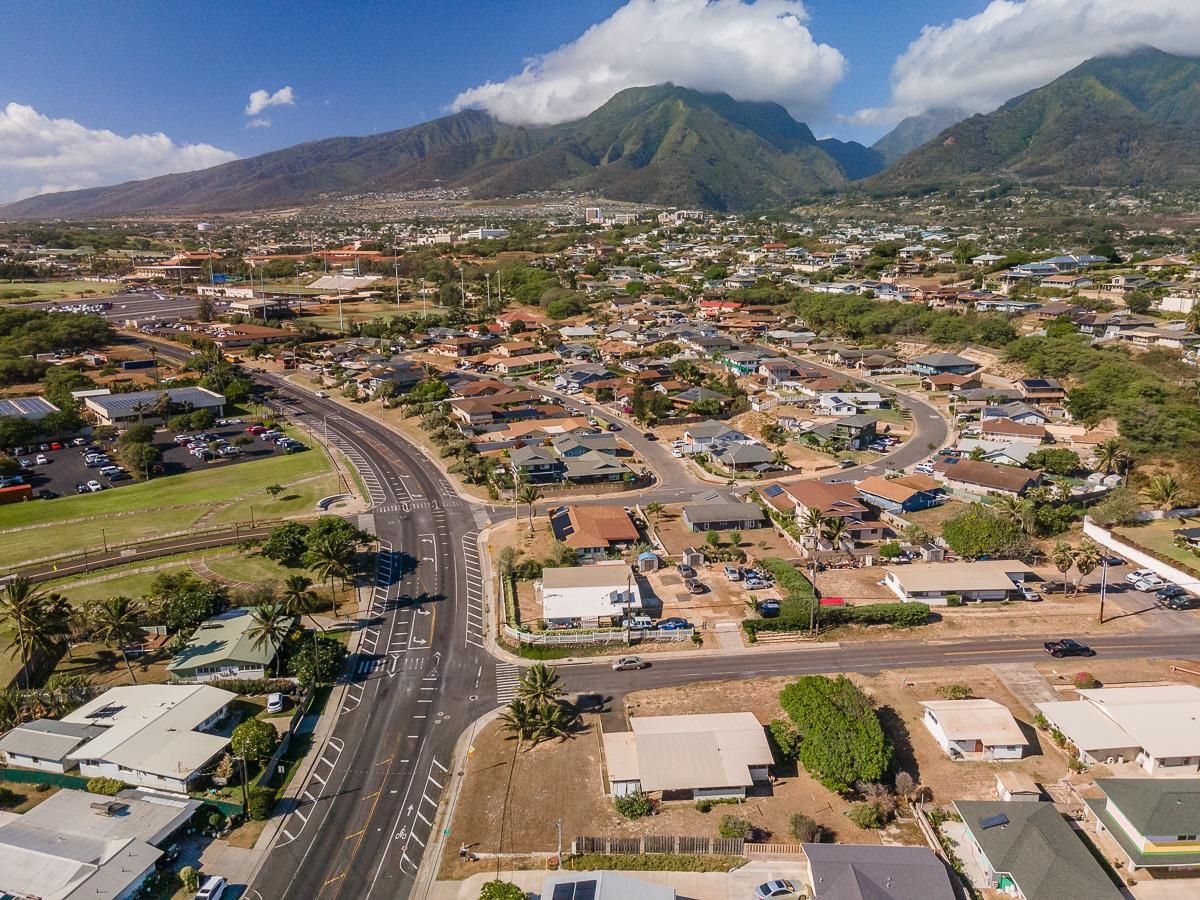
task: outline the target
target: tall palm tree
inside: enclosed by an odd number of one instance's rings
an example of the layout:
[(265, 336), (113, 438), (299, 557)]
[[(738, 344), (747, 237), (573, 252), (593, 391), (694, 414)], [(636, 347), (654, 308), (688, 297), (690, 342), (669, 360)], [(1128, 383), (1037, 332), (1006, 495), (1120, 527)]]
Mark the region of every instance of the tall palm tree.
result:
[(847, 525), (846, 520), (842, 517), (838, 516), (825, 519), (822, 529), (824, 536), (828, 539), (835, 550), (840, 550), (841, 546), (841, 539), (847, 531)]
[(319, 601), (315, 591), (311, 590), (312, 580), (303, 574), (293, 574), (286, 578), (281, 596), (281, 604), (285, 612), (289, 615), (298, 617), (306, 614), (318, 632), (323, 630), (311, 613)]
[(991, 506), (992, 510), (1005, 521), (1017, 526), (1027, 533), (1031, 530), (1033, 520), (1031, 504), (1024, 499), (1009, 495), (1003, 495), (995, 499)]
[(266, 647), (275, 650), (276, 676), (279, 677), (281, 669), (282, 655), (279, 651), (291, 628), (292, 617), (287, 614), (281, 603), (263, 603), (251, 609), (252, 624), (245, 630), (255, 651)]
[(146, 618), (146, 610), (138, 601), (122, 596), (113, 596), (92, 606), (89, 611), (89, 617), (92, 630), (99, 641), (105, 645), (116, 646), (120, 653), (131, 679), (131, 684), (137, 682), (126, 652), (126, 645), (142, 637), (143, 631), (141, 624)]
[(1153, 475), (1142, 492), (1143, 497), (1165, 513), (1182, 505), (1186, 502), (1186, 493), (1181, 484), (1170, 474)]
[(9, 640), (9, 648), (15, 648), (21, 657), (26, 689), (29, 685), (29, 658), (42, 626), (42, 616), (48, 596), (35, 588), (34, 583), (25, 576), (16, 576), (4, 588), (0, 596), (0, 622), (7, 622), (13, 630)]
[(303, 563), (323, 581), (328, 582), (335, 612), (337, 607), (336, 594), (334, 588), (334, 580), (340, 578), (344, 583), (353, 570), (356, 558), (354, 547), (350, 542), (339, 539), (333, 535), (327, 535), (324, 539), (319, 541), (304, 554)]
[(528, 522), (530, 531), (534, 530), (532, 521), (534, 505), (542, 496), (535, 485), (528, 484), (521, 487), (517, 496), (518, 502), (528, 505)]
[(541, 663), (537, 663), (526, 670), (519, 680), (517, 691), (518, 696), (532, 706), (539, 706), (545, 703), (557, 702), (565, 693), (561, 686), (561, 680), (554, 667)]
[(1075, 567), (1079, 577), (1074, 583), (1073, 589), (1077, 594), (1080, 582), (1099, 566), (1103, 558), (1103, 554), (1099, 546), (1092, 541), (1085, 538), (1075, 550)]
[(803, 514), (798, 518), (797, 523), (802, 533), (812, 538), (815, 543), (819, 539), (825, 524), (825, 518), (820, 507), (805, 507)]
[(1075, 549), (1065, 541), (1058, 541), (1054, 546), (1050, 554), (1050, 558), (1055, 567), (1061, 574), (1065, 582), (1067, 573), (1075, 565), (1076, 559)]
[(1107, 474), (1111, 474), (1115, 471), (1121, 471), (1128, 466), (1129, 458), (1128, 453), (1117, 439), (1111, 439), (1097, 444), (1094, 453), (1097, 465)]

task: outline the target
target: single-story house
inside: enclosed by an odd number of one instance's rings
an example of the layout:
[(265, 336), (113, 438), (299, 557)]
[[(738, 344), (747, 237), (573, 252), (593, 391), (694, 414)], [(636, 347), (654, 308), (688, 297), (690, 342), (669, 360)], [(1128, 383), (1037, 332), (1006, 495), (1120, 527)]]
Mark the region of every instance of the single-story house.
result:
[(1048, 436), (1046, 428), (1041, 424), (1019, 422), (1008, 418), (997, 418), (982, 421), (980, 428), (982, 434), (985, 439), (998, 440), (1014, 440), (1037, 444), (1044, 442)]
[(237, 694), (205, 685), (177, 684), (149, 684), (114, 687), (59, 720), (67, 724), (100, 726), (102, 732), (67, 754), (68, 764), (77, 764), (82, 777), (99, 776), (114, 778), (134, 785), (186, 794), (194, 780), (211, 771), (210, 764), (227, 749), (229, 739), (210, 732), (225, 717)]
[(998, 404), (985, 405), (981, 411), (981, 421), (985, 422), (989, 420), (1008, 419), (1025, 425), (1045, 425), (1049, 418), (1041, 410), (1019, 400)]
[[(185, 387), (160, 390), (88, 396), (84, 398), (85, 410), (101, 425), (126, 425), (132, 422), (147, 421), (163, 421), (171, 415), (184, 411), (191, 412), (209, 409), (215, 417), (223, 415), (226, 400), (223, 395), (201, 387)], [(171, 409), (166, 417), (155, 411), (160, 405), (164, 394), (169, 398)]]
[(913, 512), (932, 507), (943, 501), (946, 493), (944, 486), (933, 478), (918, 473), (888, 479), (880, 476), (870, 476), (857, 483), (855, 487), (863, 501), (892, 513)]
[(683, 437), (689, 452), (705, 451), (714, 444), (745, 443), (756, 443), (752, 438), (724, 423), (714, 420), (707, 421), (688, 426), (683, 433)]
[(889, 401), (881, 395), (873, 392), (832, 392), (819, 394), (815, 412), (820, 415), (839, 416), (847, 416), (856, 415), (866, 410), (879, 410), (887, 407)]
[(959, 845), (958, 855), (967, 855), (986, 875), (991, 887), (1026, 900), (1119, 900), (1122, 896), (1077, 833), (1051, 802), (1008, 803), (1001, 801), (959, 801), (953, 803), (965, 826), (964, 840)]
[(172, 836), (188, 823), (202, 804), (187, 798), (169, 798), (136, 790), (121, 790), (115, 797), (71, 789), (57, 791), (21, 815), (0, 812), (0, 896), (62, 900), (112, 898), (116, 900), (138, 896), (142, 886), (156, 870), (156, 864)]
[(175, 654), (167, 667), (167, 672), (175, 681), (199, 683), (220, 679), (258, 679), (272, 676), (271, 666), (279, 648), (265, 642), (256, 646), (250, 632), (256, 622), (251, 610), (246, 608), (234, 608), (201, 622), (186, 645)]
[(1145, 868), (1172, 871), (1200, 868), (1200, 781), (1189, 779), (1100, 778), (1094, 784), (1104, 793), (1104, 797), (1084, 799), (1087, 809), (1095, 819), (1098, 834), (1108, 833), (1121, 848), (1130, 871)]
[(991, 699), (922, 700), (924, 711), (922, 722), (945, 752), (953, 759), (994, 760), (1021, 759), (1030, 744), (1008, 708)]
[(727, 797), (744, 797), (757, 785), (767, 783), (773, 758), (764, 728), (751, 712), (671, 716), (636, 716), (630, 719), (630, 732), (607, 732), (603, 736), (604, 755), (611, 795), (621, 796), (639, 792), (661, 794), (664, 800)]
[(545, 876), (539, 896), (544, 900), (676, 900), (676, 890), (668, 885), (654, 883), (633, 877), (622, 872), (601, 870), (585, 872), (558, 872)]
[(542, 608), (543, 617), (550, 627), (597, 627), (618, 624), (627, 612), (640, 612), (644, 606), (638, 583), (631, 568), (622, 562), (602, 562), (592, 566), (543, 569), (541, 580), (535, 583), (535, 594)]
[(965, 458), (945, 457), (934, 464), (935, 473), (952, 488), (979, 495), (996, 494), (1020, 497), (1042, 481), (1042, 471), (1028, 470)]
[(1182, 684), (1156, 686), (1088, 689), (1078, 691), (1080, 700), (1037, 703), (1037, 708), (1052, 726), (1058, 729), (1077, 750), (1079, 760), (1087, 764), (1133, 762), (1151, 775), (1195, 775), (1200, 768), (1200, 687)]
[(580, 561), (586, 563), (607, 559), (610, 551), (629, 548), (641, 540), (637, 528), (624, 508), (619, 506), (596, 505), (590, 506), (570, 505), (553, 510), (548, 514), (555, 538), (578, 553)]
[(927, 375), (949, 374), (964, 375), (971, 374), (980, 368), (979, 364), (955, 354), (940, 352), (922, 356), (912, 360), (908, 364), (908, 369), (915, 374), (926, 376)]
[(682, 509), (682, 519), (690, 532), (705, 532), (711, 530), (746, 530), (759, 528), (767, 526), (767, 518), (763, 511), (755, 502), (705, 502), (684, 505)]
[(957, 596), (965, 602), (1006, 599), (1016, 591), (1016, 582), (1022, 580), (1029, 568), (1018, 560), (981, 560), (972, 562), (932, 563), (915, 563), (907, 566), (889, 567), (884, 577), (884, 583), (903, 601), (919, 601), (934, 605), (944, 605), (950, 596)]
[(75, 767), (75, 762), (68, 758), (77, 748), (102, 734), (104, 729), (99, 726), (90, 724), (61, 722), (53, 719), (38, 719), (15, 726), (0, 739), (0, 753), (9, 765), (51, 772), (64, 773)]
[(712, 452), (711, 459), (713, 463), (729, 472), (735, 472), (753, 469), (764, 470), (777, 467), (771, 465), (775, 452), (760, 444), (734, 444)]
[(803, 848), (808, 861), (809, 877), (805, 880), (813, 889), (818, 900), (956, 900), (958, 895), (953, 886), (946, 865), (928, 849), (923, 847), (863, 845), (854, 844), (806, 843)]

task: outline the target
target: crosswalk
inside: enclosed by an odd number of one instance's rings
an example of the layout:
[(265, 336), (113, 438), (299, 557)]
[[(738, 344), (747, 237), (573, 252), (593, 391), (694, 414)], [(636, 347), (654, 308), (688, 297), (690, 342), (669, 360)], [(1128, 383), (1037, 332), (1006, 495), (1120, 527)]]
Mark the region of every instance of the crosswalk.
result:
[(498, 663), (496, 674), (498, 705), (504, 705), (511, 701), (516, 695), (520, 679), (521, 670), (518, 666), (508, 663)]

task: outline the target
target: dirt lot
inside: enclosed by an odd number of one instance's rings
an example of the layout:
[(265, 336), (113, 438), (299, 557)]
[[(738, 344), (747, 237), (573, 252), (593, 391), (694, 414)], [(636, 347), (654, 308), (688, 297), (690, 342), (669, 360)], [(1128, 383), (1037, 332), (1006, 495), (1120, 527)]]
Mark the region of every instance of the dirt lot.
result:
[[(92, 684), (104, 687), (130, 684), (129, 672), (118, 651), (100, 644), (85, 643), (72, 645), (69, 655), (63, 656), (55, 668), (55, 674), (84, 675)], [(170, 660), (170, 655), (164, 651), (130, 658), (129, 662), (138, 683), (164, 683), (170, 680), (165, 669)]]
[[(498, 851), (503, 820), (503, 852), (552, 851), (555, 844), (554, 820), (544, 810), (562, 817), (564, 840), (579, 835), (641, 835), (713, 836), (724, 807), (703, 814), (690, 802), (666, 803), (654, 817), (630, 822), (616, 815), (602, 789), (599, 721), (586, 716), (582, 730), (566, 741), (555, 741), (519, 751), (497, 723), (488, 726), (475, 739), (461, 799), (455, 816), (443, 871), (462, 877), (455, 854), (461, 841), (478, 851)], [(850, 676), (874, 698), (885, 726), (896, 747), (898, 764), (931, 791), (936, 802), (954, 799), (994, 799), (994, 779), (1001, 766), (990, 762), (950, 761), (921, 723), (921, 700), (938, 698), (937, 688), (953, 683), (969, 684), (976, 696), (994, 699), (1010, 708), (1031, 741), (1031, 756), (1003, 765), (1004, 770), (1025, 772), (1042, 784), (1054, 784), (1066, 774), (1066, 759), (1054, 746), (1042, 746), (1030, 723), (1032, 717), (991, 670), (982, 666), (883, 673), (878, 677)], [(769, 796), (753, 797), (736, 810), (779, 841), (790, 841), (786, 820), (797, 811), (811, 816), (843, 843), (880, 843), (879, 833), (860, 831), (844, 817), (852, 802), (828, 791), (803, 771), (782, 770)], [(697, 684), (632, 693), (625, 698), (626, 713), (648, 715), (751, 711), (764, 724), (782, 715), (777, 696), (790, 678), (760, 678), (746, 681)], [(889, 841), (922, 843), (912, 827), (902, 823), (886, 835)]]
[(896, 602), (896, 595), (890, 589), (880, 583), (883, 579), (886, 570), (878, 567), (865, 567), (863, 568), (833, 569), (829, 568), (816, 574), (816, 585), (822, 597), (842, 597), (851, 602)]
[[(667, 554), (678, 559), (685, 548), (701, 546), (705, 541), (705, 533), (690, 532), (683, 521), (680, 505), (669, 505), (658, 518), (654, 526)], [(767, 527), (741, 530), (742, 541), (740, 547), (752, 559), (760, 559), (767, 556), (794, 558), (796, 553), (787, 541), (769, 523)], [(728, 532), (721, 532), (721, 539), (726, 541)]]
[(965, 510), (969, 504), (962, 501), (950, 500), (942, 504), (928, 509), (913, 513), (906, 513), (904, 517), (906, 521), (916, 524), (932, 534), (940, 535), (942, 523), (947, 519), (952, 517)]
[(683, 589), (682, 578), (675, 568), (664, 569), (652, 575), (647, 579), (658, 597), (663, 600), (663, 616), (681, 616), (699, 627), (710, 627), (720, 621), (739, 621), (747, 616), (749, 611), (745, 603), (748, 594), (739, 583), (729, 582), (720, 571), (721, 565), (710, 565), (697, 570), (698, 578), (708, 589), (702, 594), (692, 594)]

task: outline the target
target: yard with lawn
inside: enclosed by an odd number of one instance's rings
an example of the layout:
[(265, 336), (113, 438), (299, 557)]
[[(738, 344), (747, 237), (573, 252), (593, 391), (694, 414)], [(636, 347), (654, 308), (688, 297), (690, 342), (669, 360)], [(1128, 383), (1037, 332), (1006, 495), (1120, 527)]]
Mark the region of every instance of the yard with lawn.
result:
[(1152, 553), (1168, 562), (1200, 575), (1200, 558), (1189, 550), (1175, 547), (1173, 531), (1193, 525), (1193, 521), (1175, 517), (1170, 517), (1133, 526), (1116, 528), (1113, 533), (1123, 540)]
[[(0, 567), (81, 551), (100, 549), (105, 541), (110, 546), (172, 534), (186, 533), (190, 529), (251, 521), (250, 506), (258, 520), (316, 515), (316, 500), (342, 491), (327, 454), (315, 449), (306, 453), (273, 456), (269, 458), (160, 478), (102, 492), (6, 506), (0, 509)], [(286, 488), (276, 500), (264, 488), (277, 482)]]
[(120, 284), (78, 280), (57, 282), (36, 282), (6, 281), (0, 282), (0, 302), (41, 302), (73, 298), (86, 299), (112, 293), (119, 289)]

